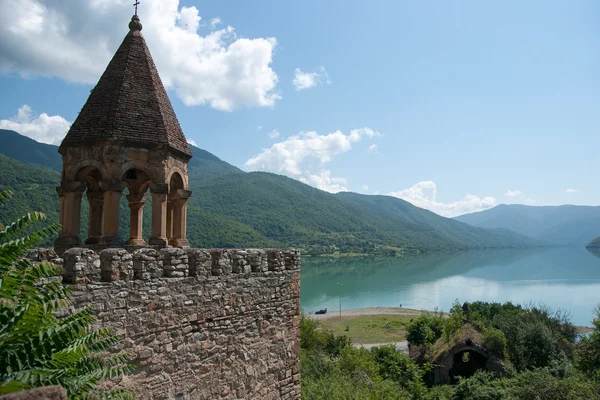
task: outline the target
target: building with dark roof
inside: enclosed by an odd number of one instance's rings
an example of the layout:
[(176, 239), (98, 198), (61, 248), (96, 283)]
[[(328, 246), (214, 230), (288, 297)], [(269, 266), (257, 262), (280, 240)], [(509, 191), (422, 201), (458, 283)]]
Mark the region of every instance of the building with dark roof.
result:
[(126, 244), (132, 246), (146, 245), (142, 232), (143, 210), (149, 188), (152, 198), (152, 232), (148, 244), (160, 247), (170, 246), (187, 247), (186, 230), (187, 201), (192, 192), (188, 188), (188, 163), (192, 155), (141, 31), (142, 25), (138, 16), (134, 14), (129, 25), (129, 31), (90, 95), (59, 148), (63, 161), (62, 181), (57, 190), (60, 200), (60, 222), (63, 230), (54, 245), (59, 254), (72, 247), (81, 246), (80, 230), (81, 202), (84, 192), (89, 203), (89, 216), (87, 245), (95, 247), (118, 247), (124, 244), (119, 235), (119, 208), (124, 188), (129, 189), (127, 197), (130, 213), (130, 234)]

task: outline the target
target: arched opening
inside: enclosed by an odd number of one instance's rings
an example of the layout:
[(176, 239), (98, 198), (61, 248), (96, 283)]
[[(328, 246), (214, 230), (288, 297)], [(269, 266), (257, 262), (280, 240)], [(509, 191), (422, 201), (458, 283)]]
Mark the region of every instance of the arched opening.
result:
[[(146, 246), (145, 237), (150, 236), (149, 245), (163, 247), (170, 245), (181, 247), (189, 246), (186, 237), (186, 220), (187, 201), (192, 192), (185, 188), (187, 178), (183, 172), (176, 172), (169, 176), (168, 182), (164, 182), (162, 173), (150, 164), (140, 161), (127, 161), (119, 166), (116, 175), (110, 174), (101, 162), (87, 160), (78, 164), (63, 174), (65, 178), (57, 189), (60, 201), (60, 222), (63, 228), (55, 243), (55, 249), (61, 253), (67, 249), (82, 245), (82, 237), (87, 245), (103, 247), (123, 247), (123, 238), (128, 237), (127, 244), (133, 246)], [(122, 195), (126, 187), (128, 189), (125, 196)], [(82, 201), (84, 193), (87, 201)], [(152, 195), (148, 196), (148, 190)]]
[(177, 171), (171, 175), (169, 182), (167, 202), (167, 222), (166, 230), (168, 243), (173, 246), (180, 247), (184, 247), (189, 246), (186, 236), (187, 201), (191, 193), (189, 190), (185, 190), (185, 184), (181, 175)]
[(458, 378), (460, 377), (467, 378), (473, 375), (478, 370), (485, 369), (487, 361), (487, 357), (477, 351), (469, 350), (464, 350), (455, 354), (453, 358), (453, 365), (449, 372), (451, 383), (458, 383)]
[[(79, 205), (80, 233), (86, 244), (97, 244), (101, 242), (103, 231), (102, 227), (103, 221), (103, 215), (104, 193), (101, 188), (102, 176), (100, 170), (94, 165), (84, 167), (75, 175), (76, 181), (82, 182), (86, 185), (83, 188), (85, 195), (87, 201)], [(82, 196), (78, 197), (80, 201)]]
[(176, 225), (174, 211), (176, 200), (177, 194), (177, 190), (183, 189), (183, 180), (179, 174), (180, 173), (173, 173), (169, 182), (169, 193), (167, 201), (167, 237), (170, 242), (173, 237), (175, 225)]

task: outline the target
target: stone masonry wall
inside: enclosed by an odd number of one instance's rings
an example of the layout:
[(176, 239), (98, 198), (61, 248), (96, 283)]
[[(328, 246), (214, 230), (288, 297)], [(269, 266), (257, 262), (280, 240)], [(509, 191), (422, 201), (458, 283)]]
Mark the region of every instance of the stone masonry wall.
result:
[(300, 399), (299, 332), (299, 293), (300, 257), (298, 252), (272, 249), (260, 250), (214, 250), (169, 248), (160, 250), (143, 248), (130, 253), (122, 249), (107, 249), (97, 253), (89, 249), (73, 248), (63, 254), (63, 283), (74, 285), (74, 309), (90, 306), (96, 311), (99, 325), (111, 329), (124, 338), (116, 350), (130, 353), (137, 368), (134, 373), (124, 378), (120, 384), (136, 391), (141, 399)]

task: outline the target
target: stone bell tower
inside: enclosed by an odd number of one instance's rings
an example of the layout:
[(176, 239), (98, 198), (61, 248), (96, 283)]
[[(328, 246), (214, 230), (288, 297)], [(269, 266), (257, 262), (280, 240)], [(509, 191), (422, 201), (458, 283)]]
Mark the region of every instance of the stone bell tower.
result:
[(152, 198), (152, 230), (148, 244), (159, 247), (174, 246), (189, 247), (186, 237), (186, 218), (187, 202), (192, 192), (188, 189), (188, 163), (192, 154), (162, 83), (146, 43), (141, 33), (142, 25), (136, 12), (129, 24), (129, 31), (59, 147), (63, 162), (61, 185), (57, 189), (60, 200), (60, 222), (63, 230), (55, 242), (55, 249), (60, 254), (69, 248), (83, 245), (80, 236), (81, 201), (84, 194), (89, 205), (88, 237), (84, 244), (97, 247), (120, 247), (125, 245), (119, 235), (119, 215), (121, 198), (125, 189), (129, 210), (130, 232), (127, 245), (142, 246), (147, 243), (142, 236), (142, 217), (148, 189)]

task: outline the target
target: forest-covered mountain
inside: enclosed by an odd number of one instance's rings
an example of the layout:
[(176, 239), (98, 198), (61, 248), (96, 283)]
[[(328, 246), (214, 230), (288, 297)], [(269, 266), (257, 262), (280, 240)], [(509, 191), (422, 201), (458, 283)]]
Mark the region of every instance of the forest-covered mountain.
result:
[[(194, 156), (190, 162), (189, 181), (193, 192), (188, 209), (188, 238), (195, 247), (260, 247), (269, 246), (296, 247), (313, 254), (331, 253), (335, 251), (363, 253), (416, 253), (476, 248), (521, 247), (539, 246), (541, 242), (504, 230), (492, 230), (477, 228), (440, 216), (399, 199), (386, 196), (366, 196), (353, 193), (330, 194), (284, 176), (260, 172), (246, 173), (204, 150), (191, 146)], [(52, 221), (58, 221), (58, 201), (55, 190), (60, 180), (61, 159), (56, 146), (41, 144), (11, 131), (0, 131), (0, 163), (0, 189), (11, 189), (18, 193), (7, 208), (0, 210), (0, 222), (9, 221), (29, 210), (39, 210), (47, 213)], [(128, 231), (128, 216), (123, 198), (121, 229), (123, 238)], [(82, 210), (82, 237), (87, 229), (87, 208), (84, 200)], [(146, 205), (144, 223), (145, 236), (149, 235), (150, 207)]]
[(486, 228), (504, 228), (544, 242), (560, 245), (585, 245), (600, 235), (600, 206), (576, 206), (572, 205), (554, 206), (499, 205), (491, 209), (475, 213), (463, 215), (454, 219), (474, 226)]
[(597, 238), (596, 238), (587, 244), (586, 247), (587, 249), (592, 250), (596, 252), (600, 251), (600, 237), (599, 237)]

